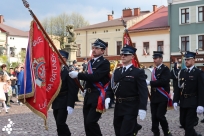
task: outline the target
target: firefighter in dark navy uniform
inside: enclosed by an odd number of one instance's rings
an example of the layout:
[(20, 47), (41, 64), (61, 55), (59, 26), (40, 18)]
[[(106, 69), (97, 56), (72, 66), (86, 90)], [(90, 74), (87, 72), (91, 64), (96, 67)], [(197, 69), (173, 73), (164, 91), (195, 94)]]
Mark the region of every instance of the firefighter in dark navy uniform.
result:
[[(154, 75), (152, 74), (155, 80), (150, 81), (146, 80), (147, 84), (151, 86), (151, 95), (150, 102), (151, 100), (150, 108), (151, 106), (152, 124), (152, 131), (154, 134), (154, 136), (160, 136), (159, 125), (160, 124), (162, 128), (164, 135), (165, 136), (172, 136), (171, 132), (170, 134), (168, 123), (166, 119), (165, 115), (167, 111), (168, 101), (168, 96), (163, 94), (167, 93), (168, 95), (170, 92), (170, 83), (169, 85), (170, 79), (170, 71), (168, 67), (163, 64), (163, 51), (154, 51), (153, 53), (153, 57), (154, 63), (156, 66), (153, 71), (154, 73)], [(165, 93), (161, 93), (163, 90)]]
[[(68, 114), (72, 114), (74, 107), (75, 99), (77, 95), (79, 88), (73, 79), (69, 77), (69, 72), (68, 68), (62, 65), (61, 74), (61, 78), (62, 82), (60, 91), (58, 95), (52, 104), (53, 113), (56, 123), (58, 136), (71, 136), (71, 133), (66, 123), (67, 117)], [(68, 52), (60, 50), (61, 51), (59, 51), (66, 63), (69, 55)]]
[(134, 59), (134, 55), (136, 51), (137, 50), (133, 47), (127, 45), (126, 44), (121, 51), (121, 58), (123, 65), (124, 66), (115, 70), (112, 76), (111, 83), (108, 88), (107, 93), (107, 94), (105, 102), (106, 108), (107, 110), (110, 102), (110, 98), (114, 95), (116, 96), (116, 101), (114, 115), (114, 120), (113, 122), (116, 136), (131, 136), (136, 135), (137, 131), (137, 120), (138, 113), (142, 121), (146, 116), (146, 109), (148, 97), (148, 90), (145, 79), (146, 81), (144, 70), (140, 69), (137, 68), (132, 65), (132, 59)]
[(197, 117), (197, 114), (202, 114), (204, 111), (204, 91), (203, 80), (202, 78), (203, 72), (194, 66), (196, 53), (187, 51), (185, 55), (185, 59), (186, 69), (183, 69), (179, 72), (178, 77), (179, 80), (178, 85), (175, 89), (174, 100), (174, 109), (177, 110), (178, 103), (180, 102), (180, 122), (181, 124), (184, 128), (185, 132), (185, 136), (201, 136), (201, 134), (198, 134), (194, 129), (194, 123)]
[(108, 45), (103, 41), (100, 39), (98, 39), (93, 43), (92, 48), (92, 52), (93, 58), (88, 64), (88, 74), (87, 72), (83, 72), (79, 73), (77, 71), (73, 71), (69, 73), (70, 77), (73, 78), (77, 78), (77, 76), (79, 80), (83, 80), (86, 81), (85, 88), (85, 94), (83, 111), (84, 119), (84, 124), (85, 128), (86, 136), (102, 136), (102, 134), (99, 126), (97, 122), (100, 118), (103, 111), (97, 110), (99, 102), (98, 104), (99, 96), (101, 99), (101, 95), (102, 90), (95, 84), (99, 83), (105, 86), (109, 83), (110, 79), (109, 75), (110, 69), (110, 62), (102, 56), (104, 55), (105, 50)]

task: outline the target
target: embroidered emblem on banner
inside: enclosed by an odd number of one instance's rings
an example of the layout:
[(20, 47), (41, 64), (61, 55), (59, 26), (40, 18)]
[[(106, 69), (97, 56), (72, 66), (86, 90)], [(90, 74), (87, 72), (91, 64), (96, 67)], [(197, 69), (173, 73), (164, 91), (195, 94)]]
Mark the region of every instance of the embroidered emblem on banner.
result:
[(35, 81), (36, 85), (40, 86), (38, 87), (45, 86), (45, 61), (43, 57), (40, 58), (34, 59), (33, 63), (33, 67), (35, 72)]

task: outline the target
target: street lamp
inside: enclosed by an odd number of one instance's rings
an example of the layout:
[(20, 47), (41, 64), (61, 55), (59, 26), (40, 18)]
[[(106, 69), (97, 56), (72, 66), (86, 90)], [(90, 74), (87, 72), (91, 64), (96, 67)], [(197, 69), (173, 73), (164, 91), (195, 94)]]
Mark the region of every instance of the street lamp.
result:
[(170, 6), (173, 2), (173, 0), (167, 0), (167, 1)]

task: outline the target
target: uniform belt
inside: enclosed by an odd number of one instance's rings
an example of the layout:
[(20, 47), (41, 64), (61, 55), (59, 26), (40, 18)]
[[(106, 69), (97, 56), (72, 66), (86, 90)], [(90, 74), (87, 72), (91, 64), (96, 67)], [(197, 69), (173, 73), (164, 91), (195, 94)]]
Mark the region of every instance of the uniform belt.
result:
[(125, 101), (133, 101), (139, 99), (139, 96), (134, 96), (136, 97), (132, 97), (120, 98), (116, 98), (116, 101), (119, 103), (121, 103)]
[(97, 91), (97, 89), (95, 88), (88, 88), (85, 90), (89, 93)]
[(67, 91), (63, 91), (65, 92), (61, 92), (57, 95), (60, 96), (64, 96), (69, 92)]
[(194, 97), (192, 96), (197, 96), (197, 94), (196, 93), (192, 93), (190, 94), (183, 94), (181, 95), (185, 98)]

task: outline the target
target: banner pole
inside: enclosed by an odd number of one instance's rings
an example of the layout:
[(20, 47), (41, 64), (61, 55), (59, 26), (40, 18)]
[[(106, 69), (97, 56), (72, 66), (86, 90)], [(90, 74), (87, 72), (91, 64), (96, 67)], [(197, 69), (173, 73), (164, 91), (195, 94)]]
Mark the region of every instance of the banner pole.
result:
[[(29, 7), (29, 3), (25, 0), (22, 0), (25, 7), (29, 9), (28, 10), (33, 18), (35, 20), (39, 27), (42, 31), (48, 40), (52, 47), (55, 51), (59, 57), (60, 59), (67, 68), (69, 69), (68, 66), (62, 57), (58, 50), (55, 46), (54, 44), (44, 29), (38, 19), (33, 12)], [(78, 79), (75, 78), (74, 80), (78, 86), (81, 90), (83, 93), (84, 91), (84, 90), (78, 80)]]

